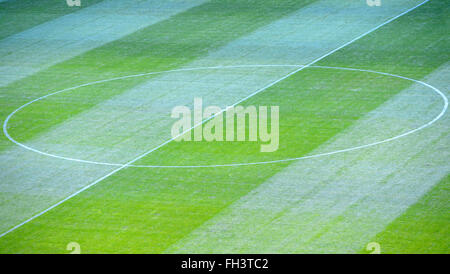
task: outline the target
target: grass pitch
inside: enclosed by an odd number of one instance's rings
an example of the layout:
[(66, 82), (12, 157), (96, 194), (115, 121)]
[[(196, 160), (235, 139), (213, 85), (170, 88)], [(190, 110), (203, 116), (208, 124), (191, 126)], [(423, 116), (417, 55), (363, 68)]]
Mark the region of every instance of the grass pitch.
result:
[[(176, 166), (217, 165), (279, 160), (323, 153), (362, 145), (396, 136), (427, 123), (442, 111), (444, 103), (432, 90), (400, 78), (366, 72), (326, 68), (339, 67), (378, 71), (424, 81), (448, 95), (449, 58), (448, 7), (444, 1), (432, 0), (338, 50), (334, 50), (420, 3), (406, 0), (384, 3), (379, 7), (370, 7), (362, 1), (268, 1), (214, 0), (208, 1), (144, 1), (137, 6), (131, 1), (120, 1), (120, 13), (139, 16), (144, 6), (158, 16), (149, 19), (141, 16), (134, 22), (115, 16), (117, 1), (90, 1), (75, 9), (48, 1), (8, 1), (0, 3), (0, 71), (7, 71), (0, 80), (0, 116), (3, 122), (17, 108), (46, 94), (87, 83), (129, 75), (189, 68), (222, 66), (226, 68), (160, 73), (88, 85), (51, 96), (27, 106), (12, 116), (5, 128), (13, 140), (52, 155), (101, 163)], [(82, 253), (227, 253), (367, 253), (366, 247), (369, 242), (379, 242), (382, 253), (449, 253), (448, 185), (449, 119), (447, 113), (428, 128), (409, 136), (370, 148), (317, 158), (261, 165), (199, 168), (142, 168), (87, 163), (55, 158), (18, 147), (3, 135), (0, 139), (0, 253), (67, 253), (66, 247), (71, 241), (80, 244)], [(137, 157), (170, 139), (171, 109), (179, 105), (191, 106), (195, 97), (202, 97), (205, 105), (228, 106), (295, 70), (287, 65), (305, 65), (324, 56), (315, 66), (306, 68), (244, 101), (240, 105), (280, 106), (280, 148), (274, 153), (261, 153), (259, 142), (171, 142), (135, 161)], [(58, 20), (74, 23), (71, 33), (83, 34), (75, 23), (90, 20), (89, 46), (59, 30)], [(116, 30), (126, 23), (121, 32), (105, 32), (104, 23)], [(46, 46), (59, 42), (57, 51), (49, 51)], [(39, 59), (35, 50), (51, 57)], [(75, 49), (76, 55), (65, 52), (66, 48)], [(15, 53), (22, 61), (11, 58)], [(38, 12), (48, 6), (47, 13)]]

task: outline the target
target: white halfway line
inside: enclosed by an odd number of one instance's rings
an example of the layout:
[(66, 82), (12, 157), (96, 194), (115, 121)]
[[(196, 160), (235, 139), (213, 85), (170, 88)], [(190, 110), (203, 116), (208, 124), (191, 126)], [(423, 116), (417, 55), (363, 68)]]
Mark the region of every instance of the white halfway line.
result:
[(0, 235), (0, 238), (4, 236), (37, 218), (75, 196), (86, 190), (130, 165), (146, 156), (156, 150), (167, 144), (198, 126), (222, 113), (228, 109), (237, 105), (255, 95), (273, 86), (300, 71), (316, 63), (334, 53), (360, 39), (384, 26), (430, 1), (431, 0), (425, 0), (425, 1), (407, 10), (383, 23), (360, 35), (337, 48), (316, 59), (308, 64), (297, 69), (277, 80), (254, 92), (221, 111), (197, 124), (173, 138), (168, 140), (154, 148), (144, 153), (132, 160), (105, 175), (86, 186), (39, 213), (33, 216), (21, 223), (13, 227)]

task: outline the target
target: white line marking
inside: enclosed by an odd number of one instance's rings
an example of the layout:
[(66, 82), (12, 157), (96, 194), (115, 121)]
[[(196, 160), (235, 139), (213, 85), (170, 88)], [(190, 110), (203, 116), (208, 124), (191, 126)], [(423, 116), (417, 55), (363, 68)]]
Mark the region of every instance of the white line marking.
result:
[[(141, 165), (101, 162), (72, 158), (66, 157), (45, 152), (32, 148), (13, 139), (6, 130), (8, 121), (5, 122), (4, 131), (8, 138), (13, 142), (24, 148), (43, 155), (60, 159), (91, 164), (110, 166), (146, 168), (198, 168), (221, 167), (242, 166), (278, 163), (304, 159), (314, 158), (336, 154), (370, 147), (395, 140), (416, 132), (430, 126), (444, 115), (448, 107), (448, 99), (440, 90), (424, 82), (406, 77), (393, 74), (362, 69), (324, 66), (317, 66), (311, 65), (310, 68), (320, 68), (341, 70), (356, 71), (379, 74), (411, 81), (426, 86), (424, 87), (430, 88), (440, 96), (444, 102), (443, 108), (439, 114), (430, 121), (419, 127), (408, 131), (397, 136), (392, 137), (372, 143), (320, 154), (310, 155), (292, 158), (258, 162), (235, 163), (210, 165), (180, 165), (176, 166), (166, 165)], [(169, 72), (220, 69), (228, 69), (244, 67), (266, 67), (270, 66), (275, 67), (305, 67), (300, 65), (247, 65), (243, 66), (204, 67), (202, 67), (167, 71)], [(220, 114), (220, 113), (205, 120), (175, 137), (176, 138)], [(145, 75), (165, 73), (164, 71), (144, 74), (139, 74), (139, 76)], [(40, 98), (45, 98), (63, 91), (59, 91), (42, 97)], [(19, 108), (20, 109), (38, 100), (36, 99)], [(110, 79), (109, 81), (123, 79), (123, 77)], [(126, 76), (127, 77), (137, 77), (136, 75)], [(173, 138), (165, 142), (171, 142), (174, 138)], [(102, 80), (102, 82), (108, 81), (109, 80)], [(8, 117), (11, 118), (12, 114)]]
[[(350, 44), (356, 41), (378, 29), (402, 16), (419, 7), (430, 1), (431, 0), (425, 0), (425, 1), (411, 8), (387, 21), (372, 29), (355, 38), (341, 46), (335, 49), (313, 61), (307, 65), (296, 70), (290, 73), (265, 87), (254, 92), (248, 96), (240, 100), (231, 106), (230, 107), (234, 106), (255, 95), (274, 85), (307, 67), (308, 67), (332, 54)], [(23, 222), (15, 226), (4, 233), (0, 234), (0, 238), (6, 235), (20, 227), (42, 215), (61, 204), (103, 180), (123, 169), (133, 163), (137, 161), (168, 143), (174, 139), (173, 137), (172, 139), (167, 141), (160, 145), (130, 161), (123, 166), (119, 167), (111, 172), (100, 178), (76, 192), (67, 197), (43, 211), (35, 215)], [(5, 132), (5, 123), (3, 128)], [(222, 112), (227, 110), (227, 108), (222, 111)], [(181, 135), (185, 133), (179, 134)]]

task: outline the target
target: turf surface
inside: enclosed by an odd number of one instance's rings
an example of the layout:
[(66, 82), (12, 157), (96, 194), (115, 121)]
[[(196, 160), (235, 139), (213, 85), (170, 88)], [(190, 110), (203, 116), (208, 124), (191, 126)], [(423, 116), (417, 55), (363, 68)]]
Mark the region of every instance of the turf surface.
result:
[[(83, 253), (154, 253), (183, 251), (192, 252), (327, 252), (360, 252), (363, 246), (374, 239), (382, 243), (385, 252), (448, 252), (445, 211), (445, 201), (449, 193), (444, 181), (397, 219), (398, 213), (383, 221), (389, 226), (381, 226), (361, 239), (346, 238), (345, 232), (330, 239), (327, 231), (338, 231), (350, 224), (356, 224), (352, 229), (364, 229), (364, 220), (351, 211), (364, 201), (346, 201), (342, 204), (314, 208), (292, 207), (303, 214), (300, 218), (281, 211), (273, 220), (286, 222), (277, 225), (279, 231), (260, 230), (265, 240), (260, 250), (250, 244), (220, 249), (220, 241), (212, 248), (201, 242), (181, 245), (204, 226), (208, 234), (226, 241), (239, 236), (227, 232), (237, 225), (231, 221), (221, 226), (208, 226), (208, 222), (245, 197), (288, 168), (293, 163), (281, 163), (264, 166), (249, 166), (194, 169), (176, 169), (126, 168), (103, 180), (98, 184), (0, 239), (0, 253), (65, 253), (67, 243), (75, 241), (81, 245)], [(89, 155), (90, 159), (125, 162), (147, 149), (139, 142), (156, 145), (167, 139), (171, 124), (164, 123), (174, 102), (189, 104), (200, 94), (222, 106), (232, 103), (267, 82), (275, 80), (286, 74), (288, 69), (255, 69), (199, 73), (179, 73), (172, 77), (164, 75), (142, 77), (104, 83), (53, 96), (28, 107), (14, 116), (9, 125), (8, 131), (19, 140), (68, 155)], [(0, 89), (2, 118), (31, 99), (44, 95), (50, 90), (57, 90), (97, 80), (152, 71), (163, 71), (214, 60), (219, 64), (236, 60), (223, 54), (229, 45), (238, 40), (238, 45), (253, 42), (249, 37), (282, 21), (305, 10), (318, 25), (322, 21), (328, 4), (339, 5), (336, 1), (231, 1), (210, 1), (20, 80)], [(273, 153), (259, 153), (260, 143), (172, 142), (136, 162), (140, 165), (204, 165), (264, 161), (303, 156), (312, 153), (411, 86), (409, 81), (369, 73), (318, 68), (307, 68), (246, 101), (242, 105), (280, 105), (280, 149)], [(448, 62), (448, 8), (444, 1), (432, 1), (322, 60), (317, 64), (324, 66), (352, 67), (387, 72), (418, 79), (424, 78)], [(46, 204), (38, 201), (43, 197), (48, 204), (68, 195), (62, 190), (64, 184), (50, 188), (45, 183), (46, 170), (42, 171), (41, 185), (17, 186), (16, 181), (25, 171), (3, 167), (2, 212), (6, 219), (13, 203), (18, 200), (16, 208), (25, 208), (21, 218), (30, 217)], [(59, 160), (53, 160), (48, 164), (50, 175), (55, 164), (60, 168), (67, 186), (73, 180), (74, 190), (82, 186), (72, 176), (89, 183), (114, 169), (109, 167), (89, 167), (78, 173)], [(307, 240), (297, 237), (288, 244), (276, 248), (270, 233), (285, 235), (308, 233), (317, 217), (340, 208), (333, 219), (320, 221), (316, 232)], [(176, 79), (185, 89), (164, 90), (151, 92), (148, 99), (133, 96), (156, 81), (165, 86)], [(122, 121), (111, 128), (103, 125), (93, 129), (91, 138), (66, 131), (84, 123), (95, 126), (97, 121), (109, 123), (115, 120)], [(140, 121), (128, 109), (136, 105), (143, 112), (145, 103), (162, 106), (151, 114), (158, 118)], [(287, 41), (279, 45), (276, 37), (257, 42), (270, 48), (289, 50), (295, 43)], [(5, 160), (14, 158), (14, 145), (2, 136), (0, 147)], [(430, 220), (416, 216), (431, 211), (437, 223), (421, 234), (410, 227), (425, 227)], [(396, 212), (416, 202), (426, 189), (416, 192), (401, 205), (392, 205)], [(384, 19), (368, 15), (367, 30), (393, 16), (387, 12)], [(326, 41), (322, 41), (321, 55), (307, 43), (301, 44), (318, 57), (341, 44), (329, 49)], [(152, 136), (143, 135), (143, 131), (126, 131), (127, 126), (153, 127)], [(356, 36), (345, 23), (335, 32), (352, 38)], [(3, 224), (4, 230), (18, 223), (17, 219), (12, 218)], [(250, 213), (258, 214), (258, 204), (246, 204)], [(420, 2), (405, 1), (402, 11)], [(264, 52), (257, 57), (266, 61), (274, 57)], [(448, 172), (449, 164), (441, 164), (439, 174)], [(37, 158), (30, 172), (42, 168)], [(322, 191), (334, 189), (325, 184), (317, 187)], [(307, 187), (308, 183), (299, 181), (295, 188)], [(308, 59), (291, 60), (296, 64), (307, 63)], [(410, 244), (412, 237), (428, 238)], [(328, 239), (328, 246), (318, 247), (323, 239)], [(256, 233), (256, 229), (249, 225), (244, 230)], [(110, 116), (115, 113), (126, 114), (125, 118)], [(305, 27), (300, 24), (296, 27), (301, 33)], [(393, 234), (403, 235), (393, 242)], [(110, 130), (123, 130), (118, 136)], [(35, 208), (34, 212), (26, 211), (27, 206)], [(371, 191), (369, 186), (357, 191)], [(279, 200), (289, 193), (279, 193)], [(349, 21), (362, 19), (348, 16)], [(444, 141), (448, 144), (448, 135), (443, 135)], [(394, 117), (402, 121), (410, 117)], [(249, 58), (250, 52), (239, 58)], [(139, 134), (149, 139), (139, 140)], [(336, 190), (335, 195), (346, 195)], [(110, 155), (103, 153), (115, 149)]]
[(75, 6), (70, 8), (65, 1), (46, 0), (41, 1), (23, 0), (25, 1), (16, 1), (0, 2), (0, 39), (3, 39), (11, 35), (25, 30), (59, 17), (93, 5), (102, 1), (100, 0), (92, 0), (84, 1), (83, 5), (79, 7)]
[(450, 185), (450, 177), (447, 176), (425, 195), (415, 204), (393, 222), (381, 233), (374, 238), (374, 241), (379, 242), (383, 247), (383, 253), (420, 253), (424, 254), (433, 253), (448, 253), (449, 247), (449, 218), (448, 214), (449, 208), (447, 199)]

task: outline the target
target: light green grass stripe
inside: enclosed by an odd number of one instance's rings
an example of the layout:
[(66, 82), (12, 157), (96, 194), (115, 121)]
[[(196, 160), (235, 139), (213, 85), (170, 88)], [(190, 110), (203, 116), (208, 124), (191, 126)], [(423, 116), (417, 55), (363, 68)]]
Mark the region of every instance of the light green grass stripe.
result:
[(178, 13), (204, 2), (203, 0), (185, 1), (172, 0), (163, 2), (154, 0), (136, 2), (131, 0), (117, 1), (108, 0), (52, 20), (6, 38), (0, 41), (0, 86), (4, 86), (58, 63), (120, 38), (150, 25), (166, 19)]
[[(167, 251), (178, 253), (207, 253), (211, 252), (230, 253), (274, 253), (354, 253), (369, 243), (374, 236), (424, 194), (437, 182), (450, 171), (450, 166), (445, 159), (450, 156), (445, 149), (450, 144), (449, 131), (449, 114), (444, 119), (425, 131), (391, 143), (368, 149), (316, 159), (309, 159), (292, 164), (215, 217), (185, 239)], [(421, 86), (414, 86), (399, 94), (311, 153), (313, 154), (331, 151), (372, 142), (388, 136), (393, 136), (424, 123), (440, 111), (443, 102), (432, 93)], [(445, 65), (427, 78), (427, 82), (446, 89), (446, 77), (449, 72), (449, 66)]]
[[(422, 197), (418, 202), (413, 205), (405, 212), (386, 227), (386, 229), (375, 237), (373, 241), (380, 244), (382, 253), (420, 253), (424, 254), (437, 253), (449, 254), (450, 250), (450, 221), (448, 212), (450, 211), (448, 200), (450, 192), (450, 176), (447, 176)], [(364, 249), (363, 252), (368, 252)]]
[(86, 0), (82, 1), (82, 5), (79, 7), (69, 7), (65, 0), (42, 0), (38, 1), (30, 0), (10, 1), (4, 0), (0, 2), (0, 40), (14, 34), (25, 30), (67, 14), (75, 12), (100, 2), (103, 0)]

